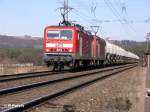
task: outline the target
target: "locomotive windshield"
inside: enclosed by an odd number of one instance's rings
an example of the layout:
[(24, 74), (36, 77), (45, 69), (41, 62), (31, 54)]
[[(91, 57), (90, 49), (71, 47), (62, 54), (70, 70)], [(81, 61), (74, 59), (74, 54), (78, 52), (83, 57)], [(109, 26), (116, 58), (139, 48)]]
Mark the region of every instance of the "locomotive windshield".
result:
[(55, 30), (49, 30), (47, 33), (47, 38), (52, 39), (64, 39), (71, 40), (72, 38), (72, 31), (70, 30), (59, 30), (61, 31)]

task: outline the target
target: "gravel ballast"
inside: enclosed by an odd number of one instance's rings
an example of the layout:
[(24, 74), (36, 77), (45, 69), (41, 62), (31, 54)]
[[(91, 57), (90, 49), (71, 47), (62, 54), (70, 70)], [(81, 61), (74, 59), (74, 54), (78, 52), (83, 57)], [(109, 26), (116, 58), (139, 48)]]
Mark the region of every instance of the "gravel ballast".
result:
[(29, 111), (34, 112), (144, 112), (144, 106), (145, 90), (146, 70), (146, 69), (141, 67), (137, 67), (132, 69), (118, 74), (102, 81), (100, 81), (91, 85), (71, 93), (53, 100), (54, 101), (49, 101)]

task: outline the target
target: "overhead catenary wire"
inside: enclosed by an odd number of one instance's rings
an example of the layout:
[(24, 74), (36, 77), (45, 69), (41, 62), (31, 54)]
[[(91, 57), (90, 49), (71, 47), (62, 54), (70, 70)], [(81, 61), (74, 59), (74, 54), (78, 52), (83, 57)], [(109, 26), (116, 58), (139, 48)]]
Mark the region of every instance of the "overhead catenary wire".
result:
[(130, 27), (132, 26), (130, 26), (127, 24), (126, 24), (127, 22), (118, 12), (116, 9), (117, 8), (114, 8), (113, 4), (108, 0), (104, 0), (104, 1), (106, 5), (111, 11), (113, 14), (118, 20), (122, 25), (123, 28), (126, 34), (127, 33), (129, 36), (130, 34), (126, 29), (124, 26), (125, 25), (128, 25), (129, 29), (128, 27), (128, 30), (132, 30), (136, 35), (136, 32)]
[[(150, 22), (150, 17), (145, 19), (146, 20), (132, 20), (128, 17), (128, 13), (126, 16), (128, 18), (123, 18), (121, 14), (120, 17), (121, 15), (121, 19), (120, 19), (123, 23), (124, 24), (128, 24), (131, 23), (129, 24), (138, 23), (145, 23)], [(97, 18), (96, 14), (96, 10), (95, 12), (95, 17), (91, 16), (93, 17), (87, 16), (85, 17), (90, 18), (91, 18), (91, 20), (96, 22), (96, 18), (97, 20), (97, 22), (102, 23), (118, 22), (120, 22), (119, 19), (114, 20), (110, 19), (105, 19), (107, 20)], [(81, 2), (77, 1), (76, 0), (77, 4), (83, 4), (82, 7), (83, 8), (87, 11), (89, 11), (89, 15), (91, 15), (91, 14), (90, 10), (87, 9), (90, 9), (90, 5), (88, 6), (82, 2), (80, 1)], [(114, 2), (118, 8), (118, 10), (121, 10), (122, 6), (122, 2), (119, 0), (114, 0)], [(97, 6), (95, 7), (99, 6), (99, 4), (96, 0), (93, 1), (95, 2), (92, 2), (92, 5)], [(134, 30), (136, 29), (132, 28), (130, 29), (135, 33), (137, 31), (133, 31)], [(81, 12), (79, 11), (78, 11), (79, 13)], [(127, 22), (124, 21), (125, 19), (126, 21)]]
[(87, 26), (83, 25), (81, 25), (85, 27), (84, 28), (88, 29), (89, 31), (90, 27), (89, 28), (90, 24), (91, 21), (86, 18), (78, 13), (76, 11), (74, 14), (81, 18), (83, 21), (90, 21), (86, 23), (88, 23), (88, 25)]
[(62, 5), (65, 4), (60, 0), (56, 0)]
[[(98, 20), (98, 18), (96, 16), (94, 16), (95, 18), (92, 18), (92, 21), (96, 22), (96, 23), (101, 23), (101, 27), (103, 22), (117, 22), (117, 21), (121, 22), (123, 25), (124, 23), (119, 19), (117, 20), (110, 21), (110, 20), (104, 20), (104, 21), (99, 22), (94, 20)], [(114, 14), (118, 18), (117, 14), (115, 14), (115, 12), (113, 12)], [(97, 5), (96, 1), (95, 1), (96, 5)], [(95, 13), (95, 12), (94, 12)], [(95, 15), (96, 15), (96, 14)], [(127, 32), (126, 33), (127, 33)]]
[[(92, 22), (88, 19), (86, 19), (90, 17), (86, 15), (80, 11), (79, 11), (76, 9), (69, 6), (68, 7), (69, 9), (70, 7), (72, 11), (74, 11), (73, 15), (74, 14), (75, 14), (79, 17), (84, 21), (89, 21), (86, 23), (90, 23)], [(61, 0), (57, 0), (60, 4), (64, 6), (64, 4)], [(89, 30), (89, 28), (85, 26), (84, 27)], [(70, 22), (72, 22), (71, 20)], [(77, 22), (76, 20), (75, 22)], [(60, 8), (59, 7), (59, 9), (60, 9)], [(84, 15), (84, 16), (83, 17), (83, 15)], [(73, 20), (73, 22), (74, 22), (74, 21)], [(89, 24), (89, 26), (90, 26), (90, 25)]]
[[(91, 24), (90, 26), (100, 26), (101, 28), (100, 27), (101, 30), (98, 31), (101, 33), (102, 36), (102, 32), (105, 32), (102, 30), (102, 23), (95, 22), (95, 21), (93, 20), (98, 19), (96, 15), (96, 11), (98, 3), (96, 0), (93, 0), (92, 2), (92, 6), (88, 5), (88, 6), (82, 2), (81, 1), (79, 2), (78, 0), (77, 4), (83, 4), (82, 7), (83, 8), (87, 11), (86, 12), (90, 13), (88, 15), (88, 16), (82, 13), (80, 14), (81, 11), (77, 11), (79, 16), (80, 15), (83, 17), (81, 18), (86, 18), (87, 21), (87, 22)], [(88, 17), (90, 19), (87, 20)], [(91, 27), (90, 28), (92, 31)]]
[(120, 21), (120, 17), (118, 17), (118, 16), (112, 7), (107, 1), (108, 0), (104, 0), (104, 1), (106, 5), (111, 11), (113, 14), (118, 20), (121, 24), (126, 34), (127, 33), (129, 35), (130, 35), (129, 32), (126, 31), (124, 27), (124, 21), (123, 23), (121, 19)]
[[(102, 27), (102, 22), (120, 22), (122, 24), (123, 30), (124, 30), (126, 34), (130, 35), (130, 33), (126, 30), (125, 25), (126, 23), (129, 28), (128, 29), (128, 30), (132, 30), (135, 34), (135, 31), (131, 28), (132, 27), (128, 25), (126, 19), (123, 18), (114, 7), (112, 3), (111, 4), (109, 0), (108, 1), (104, 0), (105, 1), (105, 5), (107, 1), (107, 5), (111, 10), (117, 19), (118, 20), (104, 20), (101, 22), (94, 21), (94, 19), (97, 20), (99, 19), (96, 17), (96, 13), (94, 12), (96, 12), (96, 8), (94, 7), (97, 7), (97, 1), (95, 0), (92, 2), (93, 8), (94, 9), (93, 12), (94, 16), (91, 17), (92, 14), (87, 15), (84, 13), (74, 8), (74, 10), (73, 10), (77, 16), (81, 18), (85, 23), (86, 20), (88, 24), (92, 24), (92, 25), (88, 25), (90, 26), (94, 25), (93, 24), (96, 25), (97, 25), (97, 23), (101, 24)], [(88, 7), (85, 3), (84, 6), (85, 7), (81, 7), (86, 9), (86, 11), (90, 11), (87, 9), (89, 9), (89, 5)], [(61, 0), (57, 0), (61, 3), (63, 2)], [(80, 4), (82, 3), (77, 3)], [(119, 7), (119, 4), (118, 5)]]
[[(131, 20), (128, 14), (127, 13), (125, 17), (128, 21), (127, 22), (131, 24), (136, 23), (146, 23), (150, 22), (150, 17), (149, 17), (144, 20), (137, 20), (139, 21), (135, 20)], [(115, 3), (119, 10), (122, 8), (122, 1), (120, 0), (114, 0)], [(125, 3), (125, 0), (124, 1)]]
[[(133, 21), (129, 21), (129, 19), (127, 18), (129, 18), (127, 13), (125, 8), (125, 14), (123, 18), (119, 13), (118, 13), (120, 17), (124, 20), (131, 30), (136, 34), (137, 34), (136, 31), (131, 24), (132, 22), (133, 24)], [(123, 11), (123, 9), (122, 8), (127, 6), (121, 6), (124, 5), (125, 5), (125, 1), (122, 3), (124, 4), (122, 4), (120, 0), (118, 1), (120, 3), (117, 5), (118, 9), (121, 7), (122, 12), (121, 10), (122, 14), (124, 14)], [(108, 0), (108, 1), (109, 1), (110, 0)], [(115, 1), (117, 2), (116, 0)], [(112, 3), (111, 2), (111, 4), (112, 4)], [(120, 5), (119, 6), (119, 4), (120, 4)]]
[[(75, 12), (77, 16), (78, 15), (81, 19), (82, 17), (82, 20), (87, 21), (87, 22), (92, 24), (92, 25), (89, 26), (92, 26), (93, 24), (94, 23), (92, 22), (97, 23), (101, 24), (102, 27), (102, 22), (98, 22), (93, 20), (98, 20), (98, 18), (96, 16), (92, 17), (86, 15), (80, 11), (76, 9), (75, 8), (73, 9), (77, 11)], [(87, 12), (89, 7), (84, 4), (84, 8), (85, 8)], [(123, 23), (119, 18), (119, 20), (123, 25)], [(78, 4), (81, 4), (83, 3), (80, 3), (78, 0)], [(101, 35), (102, 33), (102, 28), (101, 30)], [(116, 16), (118, 19), (117, 15)], [(89, 15), (91, 15), (90, 13)], [(96, 1), (95, 2), (96, 4)], [(95, 6), (96, 6), (96, 5), (95, 4)], [(114, 12), (114, 14), (115, 14), (115, 13)], [(95, 15), (96, 15), (96, 14), (95, 13)], [(96, 24), (96, 25), (97, 25), (98, 24)]]

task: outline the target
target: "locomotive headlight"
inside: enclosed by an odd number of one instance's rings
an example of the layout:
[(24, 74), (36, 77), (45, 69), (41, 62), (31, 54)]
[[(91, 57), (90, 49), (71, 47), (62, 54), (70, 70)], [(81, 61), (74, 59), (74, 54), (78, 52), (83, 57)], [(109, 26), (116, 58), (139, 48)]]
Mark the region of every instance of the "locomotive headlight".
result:
[(69, 49), (69, 52), (72, 52), (72, 49)]
[(47, 49), (46, 48), (46, 52), (49, 52), (51, 50)]

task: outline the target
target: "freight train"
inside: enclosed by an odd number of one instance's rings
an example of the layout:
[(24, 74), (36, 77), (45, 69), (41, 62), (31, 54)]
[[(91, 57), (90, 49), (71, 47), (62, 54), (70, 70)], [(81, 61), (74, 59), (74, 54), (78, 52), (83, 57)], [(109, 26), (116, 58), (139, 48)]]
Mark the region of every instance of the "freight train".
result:
[(71, 68), (71, 69), (75, 69), (79, 67), (96, 66), (100, 66), (108, 64), (112, 65), (115, 64), (133, 63), (138, 61), (139, 60), (138, 56), (128, 51), (124, 50), (124, 49), (105, 40), (96, 35), (92, 35), (91, 31), (86, 31), (83, 27), (77, 24), (71, 24), (69, 25), (47, 26), (44, 31), (44, 61), (49, 67), (53, 67), (54, 70), (58, 69), (59, 70), (63, 69), (65, 66)]

